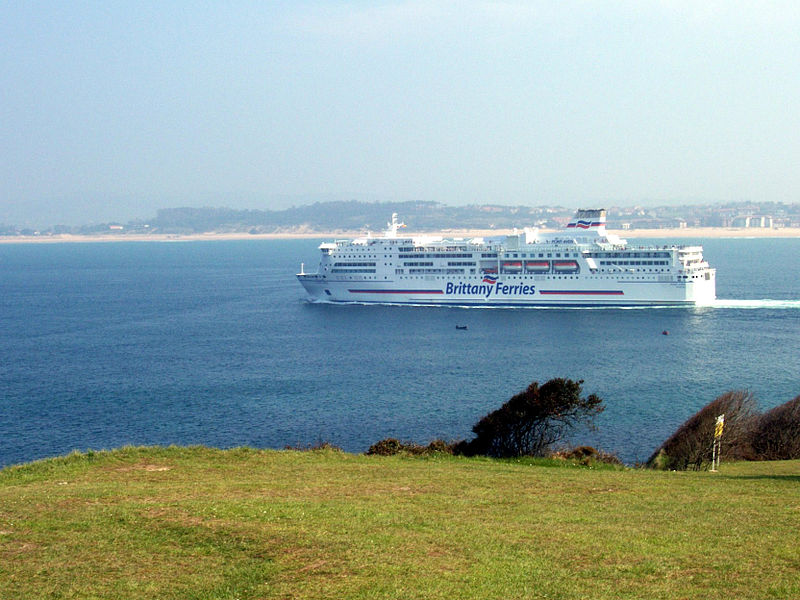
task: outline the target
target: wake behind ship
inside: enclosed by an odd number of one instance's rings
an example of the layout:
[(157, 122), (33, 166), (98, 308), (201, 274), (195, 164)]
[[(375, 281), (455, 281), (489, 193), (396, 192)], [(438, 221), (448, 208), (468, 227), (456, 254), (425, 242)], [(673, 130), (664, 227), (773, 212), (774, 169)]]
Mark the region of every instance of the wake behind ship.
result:
[(523, 233), (488, 239), (481, 238), (401, 237), (397, 232), (406, 225), (399, 223), (395, 213), (382, 237), (366, 237), (322, 243), (320, 261), (317, 273), (306, 273), (302, 267), (298, 279), (313, 301), (434, 305), (525, 306), (559, 305), (574, 306), (649, 306), (710, 304), (715, 298), (715, 270), (704, 260), (701, 246), (629, 246), (625, 240), (606, 231), (606, 211), (602, 209), (580, 209), (562, 231), (544, 234), (533, 228), (526, 228)]

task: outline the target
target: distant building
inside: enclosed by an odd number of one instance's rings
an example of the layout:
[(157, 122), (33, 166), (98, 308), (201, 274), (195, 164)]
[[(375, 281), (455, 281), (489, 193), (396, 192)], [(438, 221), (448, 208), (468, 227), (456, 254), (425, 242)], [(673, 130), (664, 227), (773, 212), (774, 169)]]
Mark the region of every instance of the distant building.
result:
[(752, 228), (773, 228), (773, 220), (771, 216), (747, 215), (741, 215), (743, 216), (738, 216), (732, 219), (731, 224), (732, 227)]

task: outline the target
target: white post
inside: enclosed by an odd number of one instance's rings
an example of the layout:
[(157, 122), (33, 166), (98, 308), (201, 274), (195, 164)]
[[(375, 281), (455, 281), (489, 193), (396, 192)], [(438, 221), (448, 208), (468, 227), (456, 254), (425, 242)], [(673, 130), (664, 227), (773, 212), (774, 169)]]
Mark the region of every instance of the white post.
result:
[(712, 443), (712, 462), (710, 471), (712, 472), (716, 472), (717, 448), (717, 440), (715, 437)]
[(712, 449), (712, 459), (711, 472), (716, 472), (719, 465), (720, 453), (720, 440), (723, 432), (724, 424), (724, 414), (721, 414), (716, 418), (713, 444)]

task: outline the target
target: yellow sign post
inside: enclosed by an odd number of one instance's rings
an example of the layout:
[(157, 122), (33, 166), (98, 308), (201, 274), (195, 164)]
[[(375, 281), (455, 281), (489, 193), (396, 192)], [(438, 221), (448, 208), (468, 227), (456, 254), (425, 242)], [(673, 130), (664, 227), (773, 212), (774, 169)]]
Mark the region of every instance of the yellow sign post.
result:
[(712, 448), (712, 457), (711, 472), (716, 472), (719, 465), (720, 453), (720, 441), (723, 433), (724, 425), (724, 413), (716, 418), (714, 436)]

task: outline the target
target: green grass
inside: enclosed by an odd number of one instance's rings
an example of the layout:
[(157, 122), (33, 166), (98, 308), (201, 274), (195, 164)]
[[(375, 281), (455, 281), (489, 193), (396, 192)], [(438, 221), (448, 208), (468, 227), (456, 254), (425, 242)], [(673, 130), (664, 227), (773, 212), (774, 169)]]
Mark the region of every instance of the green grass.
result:
[(720, 473), (677, 473), (575, 466), (556, 461), (499, 461), (441, 456), (423, 458), (362, 456), (328, 450), (312, 452), (193, 448), (126, 448), (116, 451), (78, 454), (0, 470), (0, 599), (70, 598), (237, 599), (262, 598), (681, 598), (800, 598), (800, 461), (723, 464)]

